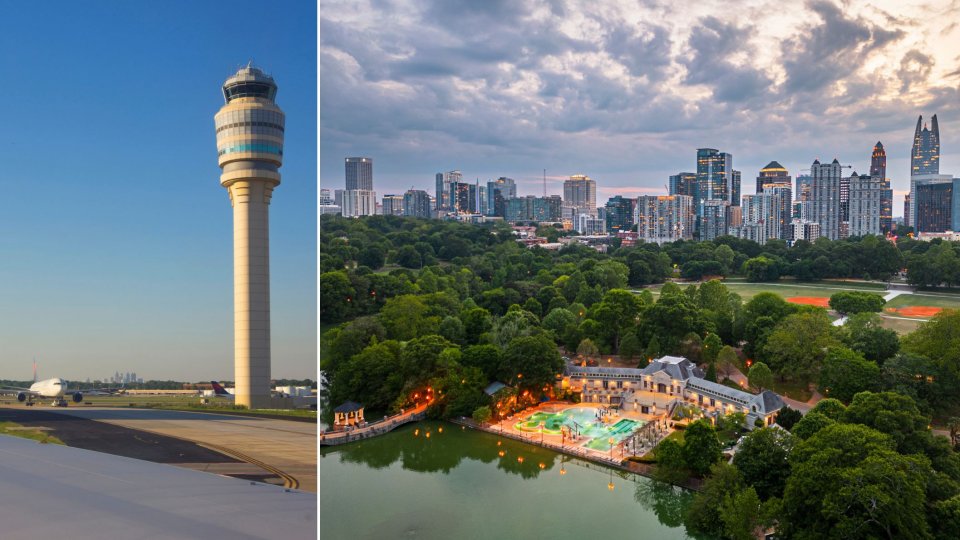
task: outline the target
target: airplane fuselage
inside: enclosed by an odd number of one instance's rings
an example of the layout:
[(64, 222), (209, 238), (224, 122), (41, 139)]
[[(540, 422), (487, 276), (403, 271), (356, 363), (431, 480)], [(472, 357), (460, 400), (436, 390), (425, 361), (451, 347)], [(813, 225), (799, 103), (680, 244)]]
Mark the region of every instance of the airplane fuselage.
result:
[(42, 397), (47, 398), (63, 398), (67, 384), (62, 378), (52, 378), (34, 383), (30, 387), (30, 391), (35, 392)]

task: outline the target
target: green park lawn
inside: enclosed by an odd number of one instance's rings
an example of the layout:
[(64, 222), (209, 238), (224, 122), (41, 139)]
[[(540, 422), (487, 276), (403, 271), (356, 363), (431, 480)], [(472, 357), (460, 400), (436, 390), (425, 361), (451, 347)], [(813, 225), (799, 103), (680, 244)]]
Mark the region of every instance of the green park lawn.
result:
[(960, 295), (929, 293), (919, 293), (917, 294), (907, 294), (898, 296), (886, 303), (885, 307), (897, 308), (915, 306), (924, 306), (939, 307), (945, 309), (960, 309)]
[(21, 426), (20, 424), (8, 421), (0, 422), (0, 435), (6, 435), (29, 439), (44, 443), (58, 444), (63, 445), (64, 443), (56, 437), (50, 436), (44, 429), (35, 429)]

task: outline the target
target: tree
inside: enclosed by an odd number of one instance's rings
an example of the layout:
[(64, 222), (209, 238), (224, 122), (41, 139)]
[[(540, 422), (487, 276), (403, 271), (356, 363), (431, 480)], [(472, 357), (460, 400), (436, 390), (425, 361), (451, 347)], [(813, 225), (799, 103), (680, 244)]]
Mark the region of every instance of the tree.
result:
[(776, 423), (785, 429), (791, 431), (793, 427), (803, 416), (801, 412), (793, 409), (786, 405), (784, 405), (778, 412), (776, 419)]
[(577, 348), (577, 354), (589, 358), (595, 357), (599, 355), (599, 350), (592, 340), (588, 339), (583, 339), (579, 344)]
[(377, 245), (370, 245), (361, 251), (358, 257), (358, 264), (369, 267), (373, 270), (377, 270), (383, 267), (385, 260), (385, 253), (381, 247)]
[(654, 334), (650, 339), (644, 353), (648, 361), (651, 361), (660, 357), (661, 354), (659, 338)]
[(707, 363), (711, 364), (714, 363), (720, 350), (724, 346), (719, 336), (714, 333), (710, 332), (706, 336), (703, 342), (702, 353), (702, 360)]
[(680, 342), (680, 354), (683, 356), (696, 363), (700, 362), (702, 356), (703, 346), (703, 341), (697, 333), (693, 332), (688, 332)]
[(687, 512), (685, 523), (688, 529), (702, 534), (719, 537), (724, 533), (723, 507), (724, 499), (728, 497), (734, 497), (745, 488), (743, 479), (736, 467), (727, 463), (721, 462), (713, 465), (710, 469), (710, 477), (704, 482), (701, 490), (694, 497)]
[(790, 475), (791, 469), (788, 457), (794, 446), (794, 436), (786, 431), (774, 428), (763, 428), (752, 431), (740, 444), (739, 449), (734, 456), (733, 463), (741, 472), (746, 483), (754, 487), (762, 500), (774, 497), (782, 497), (785, 484)]
[(492, 318), (489, 310), (477, 307), (461, 312), (460, 317), (464, 327), (464, 338), (466, 343), (477, 343), (482, 335), (489, 331), (492, 327)]
[(763, 349), (763, 360), (776, 372), (784, 376), (793, 377), (803, 381), (810, 381), (818, 372), (827, 348), (838, 343), (834, 334), (834, 327), (823, 310), (814, 311), (789, 315), (779, 323), (767, 339)]
[(451, 316), (447, 316), (440, 322), (439, 329), (439, 334), (450, 341), (459, 344), (465, 344), (465, 330), (463, 324), (459, 318)]
[(430, 323), (426, 318), (427, 307), (422, 298), (414, 295), (402, 295), (387, 299), (378, 316), (380, 321), (386, 329), (389, 337), (401, 341), (406, 341), (427, 333)]
[[(553, 385), (557, 374), (562, 371), (564, 364), (553, 341), (541, 334), (537, 336), (519, 337), (512, 340), (507, 347), (503, 357), (505, 372), (500, 373), (505, 381), (514, 381), (520, 386), (536, 390)], [(516, 376), (522, 373), (522, 377)]]
[(761, 255), (761, 256), (750, 259), (744, 262), (743, 267), (743, 272), (749, 281), (758, 282), (776, 281), (779, 277), (779, 271), (776, 262), (773, 260)]
[(808, 412), (802, 419), (795, 424), (790, 432), (800, 439), (808, 439), (823, 429), (837, 423), (837, 422), (826, 416), (818, 412)]
[(397, 252), (394, 259), (395, 263), (405, 268), (421, 268), (423, 265), (423, 261), (420, 253), (411, 245), (403, 245)]
[(687, 476), (686, 465), (683, 456), (682, 447), (676, 440), (668, 438), (660, 442), (654, 450), (657, 465), (654, 471), (654, 478), (664, 482), (676, 484), (684, 480)]
[(931, 419), (921, 413), (912, 399), (906, 396), (892, 392), (863, 392), (856, 395), (844, 413), (844, 422), (862, 424), (889, 436), (901, 453), (912, 453), (922, 451), (924, 446), (924, 437)]
[(813, 412), (821, 414), (832, 420), (839, 422), (844, 421), (844, 418), (847, 408), (842, 402), (834, 398), (826, 398), (819, 401), (809, 412)]
[(571, 312), (566, 309), (560, 308), (555, 308), (548, 313), (542, 320), (542, 326), (546, 329), (552, 332), (556, 336), (561, 336), (565, 328), (569, 325), (574, 323), (576, 318)]
[(842, 329), (842, 341), (850, 348), (860, 353), (868, 360), (873, 361), (880, 365), (886, 360), (894, 356), (900, 348), (900, 340), (895, 331), (886, 329), (881, 327), (881, 318), (873, 313), (861, 313), (849, 317)]
[(724, 526), (723, 530), (725, 537), (735, 540), (753, 540), (762, 532), (761, 527), (763, 519), (761, 502), (754, 487), (748, 487), (734, 494), (728, 494), (724, 497), (720, 511), (720, 516)]
[(718, 353), (716, 364), (720, 372), (724, 378), (728, 378), (735, 368), (739, 359), (735, 349), (729, 346), (724, 346)]
[(819, 388), (825, 394), (847, 403), (859, 392), (876, 390), (880, 379), (880, 368), (873, 362), (866, 360), (858, 353), (844, 347), (830, 347), (823, 362), (823, 366), (820, 376)]
[(319, 278), (319, 298), (318, 303), (319, 315), (321, 323), (338, 322), (344, 320), (352, 310), (354, 290), (345, 271), (334, 271), (321, 274)]
[(842, 291), (832, 295), (829, 301), (830, 307), (841, 314), (855, 314), (869, 312), (880, 312), (886, 302), (882, 296), (872, 293), (860, 291)]
[(618, 353), (623, 358), (630, 360), (642, 353), (642, 347), (638, 338), (634, 332), (630, 332), (621, 339), (620, 345)]
[(493, 345), (487, 344), (469, 346), (462, 351), (461, 363), (465, 366), (470, 366), (479, 368), (485, 375), (488, 380), (495, 379), (500, 370), (502, 358), (501, 352), (499, 348)]
[(863, 425), (837, 424), (826, 427), (797, 446), (790, 456), (792, 470), (784, 492), (780, 531), (786, 538), (929, 538), (925, 511), (927, 478), (932, 474), (927, 459), (921, 456), (904, 456), (895, 452), (888, 437)]
[(699, 476), (703, 476), (710, 470), (710, 466), (720, 460), (722, 447), (714, 429), (707, 421), (702, 419), (694, 422), (684, 431), (683, 457), (688, 468)]
[(474, 410), (472, 414), (472, 420), (478, 424), (482, 424), (487, 422), (491, 419), (492, 415), (491, 410), (489, 406), (481, 406)]
[(705, 375), (705, 379), (712, 382), (718, 382), (717, 376), (717, 372), (716, 367), (714, 363), (709, 363)]
[(773, 374), (769, 367), (764, 362), (756, 362), (750, 369), (748, 373), (748, 381), (750, 386), (756, 388), (758, 392), (771, 388), (773, 383)]

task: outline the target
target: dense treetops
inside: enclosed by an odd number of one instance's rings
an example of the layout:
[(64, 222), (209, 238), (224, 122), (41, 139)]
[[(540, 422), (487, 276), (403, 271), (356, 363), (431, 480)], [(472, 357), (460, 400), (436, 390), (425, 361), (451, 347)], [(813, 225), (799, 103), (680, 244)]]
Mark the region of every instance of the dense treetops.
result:
[(560, 350), (589, 357), (615, 353), (640, 365), (665, 354), (685, 355), (721, 381), (735, 368), (743, 371), (756, 391), (785, 382), (814, 385), (827, 397), (803, 417), (786, 407), (780, 414), (783, 426), (755, 430), (743, 441), (733, 465), (721, 464), (721, 445), (714, 427), (703, 421), (690, 424), (682, 441), (667, 440), (656, 451), (659, 476), (673, 482), (691, 473), (708, 479), (685, 518), (690, 531), (731, 538), (746, 538), (771, 525), (790, 538), (960, 537), (960, 463), (948, 440), (931, 436), (931, 417), (943, 419), (960, 413), (960, 313), (946, 310), (903, 339), (881, 325), (882, 298), (871, 294), (834, 295), (834, 308), (850, 315), (845, 326), (835, 327), (823, 308), (791, 304), (772, 293), (758, 293), (746, 303), (717, 279), (686, 287), (667, 281), (655, 297), (650, 291), (634, 292), (631, 288), (665, 280), (676, 268), (687, 277), (740, 272), (752, 279), (851, 277), (887, 278), (907, 263), (911, 281), (929, 286), (955, 284), (954, 245), (946, 242), (920, 243), (904, 238), (897, 245), (876, 237), (838, 241), (799, 242), (792, 249), (777, 240), (763, 246), (735, 238), (622, 248), (614, 244), (606, 255), (576, 244), (555, 252), (521, 247), (504, 224), (484, 227), (448, 222), (378, 216), (357, 220), (321, 217), (320, 302), (322, 333), (320, 366), (329, 382), (329, 401), (359, 400), (373, 412), (391, 412), (431, 395), (430, 414), (488, 419), (499, 414), (483, 390), (492, 380), (506, 383), (496, 402), (529, 403), (550, 392), (563, 367)]

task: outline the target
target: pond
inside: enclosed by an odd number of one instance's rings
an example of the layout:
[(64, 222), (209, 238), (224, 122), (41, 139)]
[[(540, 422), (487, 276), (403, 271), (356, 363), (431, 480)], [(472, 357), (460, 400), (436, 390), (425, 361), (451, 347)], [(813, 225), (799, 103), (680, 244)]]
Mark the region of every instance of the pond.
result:
[(320, 449), (319, 470), (320, 536), (324, 540), (399, 538), (437, 539), (536, 538), (565, 539), (630, 538), (688, 538), (682, 524), (682, 514), (691, 497), (689, 492), (639, 476), (618, 471), (541, 448), (442, 422), (422, 422), (408, 425), (380, 437), (340, 446)]

